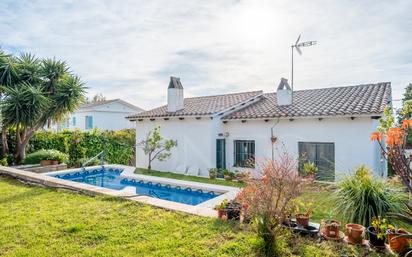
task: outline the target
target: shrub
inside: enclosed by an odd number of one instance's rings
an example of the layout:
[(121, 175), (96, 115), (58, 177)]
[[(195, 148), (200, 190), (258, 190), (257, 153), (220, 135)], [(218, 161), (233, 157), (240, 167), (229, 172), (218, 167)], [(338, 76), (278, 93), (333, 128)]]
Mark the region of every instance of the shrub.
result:
[[(83, 165), (85, 163), (91, 159), (89, 158), (80, 158), (82, 159), (78, 159), (77, 162), (75, 162), (73, 166), (79, 167)], [(85, 167), (92, 166), (96, 166), (101, 164), (100, 161), (101, 160), (97, 158), (93, 160), (85, 165)]]
[(7, 157), (3, 157), (5, 158), (0, 159), (0, 165), (4, 166), (8, 166), (8, 164)]
[(217, 176), (218, 171), (217, 168), (213, 168), (209, 169), (209, 178), (211, 179), (215, 179)]
[(336, 209), (344, 217), (346, 217), (346, 222), (357, 223), (367, 227), (371, 222), (373, 217), (384, 216), (389, 212), (403, 212), (407, 198), (406, 194), (401, 191), (403, 190), (379, 178), (372, 176), (370, 170), (365, 166), (361, 166), (356, 170), (355, 174), (346, 178), (338, 184), (338, 188), (335, 193)]
[(65, 162), (68, 160), (68, 156), (65, 154), (57, 150), (45, 150), (43, 149), (36, 152), (27, 155), (23, 162), (25, 164), (37, 164), (41, 162), (39, 161), (46, 160), (56, 160), (60, 162), (61, 163)]
[(302, 193), (304, 184), (307, 180), (303, 180), (299, 175), (297, 169), (296, 161), (285, 152), (280, 156), (278, 161), (269, 160), (257, 166), (257, 173), (262, 176), (262, 179), (252, 179), (247, 182), (247, 186), (241, 192), (238, 197), (239, 201), (248, 206), (248, 213), (256, 219), (258, 235), (263, 239), (265, 254), (267, 256), (280, 256), (278, 245), (278, 238), (283, 232), (281, 225), (291, 213), (294, 207), (294, 200)]
[(71, 167), (77, 167), (81, 164), (80, 159), (84, 158), (89, 159), (103, 150), (106, 150), (105, 162), (112, 164), (121, 164), (128, 165), (131, 159), (134, 157), (135, 133), (135, 129), (126, 129), (118, 131), (100, 131), (96, 129), (95, 130), (83, 132), (77, 130), (73, 131), (68, 131), (68, 130), (55, 133), (44, 131), (36, 132), (29, 144), (28, 153), (32, 153), (42, 149), (55, 149), (69, 155), (68, 165)]

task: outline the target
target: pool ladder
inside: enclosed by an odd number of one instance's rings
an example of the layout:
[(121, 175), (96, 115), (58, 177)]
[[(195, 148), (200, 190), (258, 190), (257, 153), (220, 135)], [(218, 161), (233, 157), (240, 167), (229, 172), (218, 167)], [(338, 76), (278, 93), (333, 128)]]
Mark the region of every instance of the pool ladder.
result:
[(155, 198), (160, 198), (160, 196), (152, 190), (149, 190), (149, 195), (152, 196), (157, 197)]
[(95, 156), (91, 158), (85, 162), (81, 165), (81, 169), (84, 171), (86, 170), (85, 167), (88, 164), (96, 159), (100, 157), (100, 166), (101, 164), (102, 168), (104, 168), (104, 164), (105, 150), (102, 151)]

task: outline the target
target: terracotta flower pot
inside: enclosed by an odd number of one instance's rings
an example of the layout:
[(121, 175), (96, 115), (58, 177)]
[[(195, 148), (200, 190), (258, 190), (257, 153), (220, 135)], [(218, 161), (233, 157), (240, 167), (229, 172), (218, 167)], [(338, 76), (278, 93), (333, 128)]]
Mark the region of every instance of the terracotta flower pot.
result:
[(346, 228), (348, 239), (351, 243), (357, 244), (361, 244), (363, 239), (363, 235), (365, 230), (365, 227), (361, 225), (357, 224), (349, 223), (350, 224), (346, 224)]
[(51, 160), (51, 165), (58, 165), (59, 163), (59, 161), (57, 160)]
[(386, 236), (384, 236), (380, 238), (378, 238), (378, 234), (375, 232), (375, 228), (373, 226), (369, 226), (367, 229), (370, 244), (376, 247), (381, 248), (379, 247), (384, 247), (385, 245)]
[(406, 230), (400, 229), (396, 232), (392, 231), (388, 231), (387, 236), (388, 234), (388, 239), (390, 248), (394, 251), (398, 253), (404, 252), (403, 251), (404, 249), (409, 246), (410, 240), (409, 238), (394, 238), (400, 235), (407, 234), (409, 234)]
[(41, 166), (46, 166), (51, 165), (51, 161), (49, 160), (41, 160), (40, 163)]
[(327, 237), (334, 238), (338, 238), (339, 236), (340, 229), (340, 225), (341, 225), (339, 221), (333, 220), (329, 220), (325, 226), (325, 233)]
[(226, 210), (224, 209), (217, 209), (218, 217), (220, 219), (222, 219), (223, 215), (226, 215)]
[(307, 227), (309, 225), (309, 221), (310, 217), (305, 214), (301, 213), (297, 214), (296, 215), (296, 222), (300, 225), (304, 227)]

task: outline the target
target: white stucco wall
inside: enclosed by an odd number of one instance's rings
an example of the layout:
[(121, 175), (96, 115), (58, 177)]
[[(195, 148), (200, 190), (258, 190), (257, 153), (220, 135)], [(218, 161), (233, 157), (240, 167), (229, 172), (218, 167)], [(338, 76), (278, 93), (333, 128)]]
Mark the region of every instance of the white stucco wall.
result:
[[(180, 120), (176, 118), (171, 118), (167, 122), (162, 119), (157, 119), (154, 121), (138, 121), (136, 125), (136, 143), (138, 144), (145, 139), (148, 132), (157, 126), (160, 126), (160, 134), (166, 139), (170, 139), (177, 140), (177, 147), (173, 148), (171, 157), (165, 161), (154, 160), (152, 163), (152, 170), (169, 171), (204, 176), (208, 176), (208, 169), (215, 166), (215, 153), (216, 127), (219, 122), (215, 120), (210, 120), (210, 118), (204, 118), (200, 120), (193, 118), (185, 118), (185, 120)], [(148, 167), (148, 158), (139, 145), (136, 150), (136, 166), (144, 168)]]
[(233, 147), (233, 140), (245, 139), (248, 140), (255, 140), (256, 159), (263, 158), (271, 158), (272, 152), (271, 133), (271, 129), (274, 125), (274, 136), (278, 138), (274, 146), (276, 159), (277, 152), (285, 148), (293, 156), (298, 157), (298, 142), (305, 142), (334, 143), (335, 151), (335, 173), (337, 177), (350, 173), (359, 165), (364, 164), (373, 169), (375, 175), (386, 175), (386, 162), (380, 160), (381, 158), (378, 145), (374, 142), (369, 141), (371, 132), (375, 131), (378, 124), (378, 120), (374, 120), (369, 117), (352, 119), (348, 118), (325, 118), (320, 121), (313, 118), (296, 119), (292, 121), (285, 119), (280, 120), (275, 126), (276, 120), (271, 120), (267, 122), (262, 120), (248, 121), (244, 124), (239, 121), (230, 121), (224, 125), (225, 131), (230, 133), (226, 144), (227, 151), (226, 158), (228, 167), (232, 167), (234, 162)]
[[(186, 118), (182, 121), (172, 117), (168, 122), (160, 118), (153, 121), (144, 120), (136, 123), (137, 135), (137, 142), (144, 140), (148, 131), (157, 126), (161, 126), (161, 133), (165, 138), (177, 140), (179, 145), (172, 151), (172, 155), (169, 160), (162, 162), (156, 160), (151, 164), (154, 170), (178, 172), (204, 176), (208, 176), (208, 169), (216, 166), (216, 141), (219, 133), (226, 132), (230, 135), (226, 137), (226, 164), (228, 169), (239, 170), (233, 167), (233, 141), (241, 139), (248, 140), (255, 140), (256, 159), (272, 158), (271, 127), (275, 124), (276, 120), (265, 121), (261, 120), (250, 120), (244, 123), (240, 121), (230, 121), (224, 124), (218, 119), (203, 118), (199, 120), (192, 118)], [(314, 118), (295, 119), (291, 122), (287, 119), (281, 119), (274, 128), (274, 134), (278, 139), (274, 147), (281, 150), (283, 144), (289, 153), (298, 158), (298, 142), (324, 142), (335, 143), (335, 173), (337, 177), (349, 173), (359, 165), (364, 164), (373, 169), (376, 175), (386, 175), (386, 162), (381, 161), (380, 151), (376, 143), (370, 141), (370, 133), (376, 130), (379, 121), (366, 117), (353, 119), (347, 118), (325, 118), (320, 121)], [(136, 154), (137, 167), (147, 167), (147, 158), (141, 149), (137, 148)]]
[[(107, 104), (103, 105), (94, 107), (91, 109), (81, 109), (72, 114), (69, 118), (69, 126), (64, 128), (73, 129), (79, 129), (84, 131), (86, 127), (85, 116), (93, 116), (93, 128), (97, 128), (101, 130), (118, 130), (135, 127), (134, 123), (126, 119), (126, 117), (137, 112), (136, 110), (117, 102)], [(76, 119), (76, 123), (77, 124), (73, 125), (73, 117), (77, 118)]]

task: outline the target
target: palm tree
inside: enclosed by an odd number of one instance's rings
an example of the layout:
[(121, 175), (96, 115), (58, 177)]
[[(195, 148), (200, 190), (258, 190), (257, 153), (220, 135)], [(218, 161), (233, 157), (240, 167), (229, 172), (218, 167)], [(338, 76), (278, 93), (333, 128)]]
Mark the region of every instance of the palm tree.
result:
[[(11, 86), (15, 84), (13, 83), (16, 83), (18, 79), (16, 59), (12, 57), (12, 56), (5, 53), (0, 48), (0, 86)], [(3, 124), (1, 124), (2, 129), (1, 134), (1, 141), (2, 147), (1, 151), (1, 156), (4, 156), (8, 154), (9, 150), (9, 149), (7, 141), (7, 127)], [(4, 92), (0, 91), (0, 99), (3, 97), (3, 93)]]
[[(2, 99), (2, 107), (1, 112), (3, 127), (12, 127), (16, 128), (16, 145), (15, 158), (18, 163), (24, 159), (26, 147), (29, 141), (37, 130), (42, 127), (51, 120), (57, 120), (78, 108), (85, 96), (85, 87), (80, 78), (71, 74), (65, 62), (59, 61), (54, 59), (38, 60), (34, 55), (28, 54), (22, 54), (19, 58), (7, 57), (5, 58), (13, 58), (13, 65), (16, 76), (9, 79), (10, 75), (4, 76), (7, 83), (2, 83), (1, 91), (4, 95)], [(2, 71), (0, 62), (0, 77)]]

